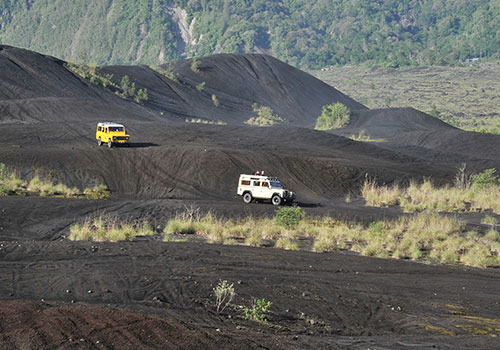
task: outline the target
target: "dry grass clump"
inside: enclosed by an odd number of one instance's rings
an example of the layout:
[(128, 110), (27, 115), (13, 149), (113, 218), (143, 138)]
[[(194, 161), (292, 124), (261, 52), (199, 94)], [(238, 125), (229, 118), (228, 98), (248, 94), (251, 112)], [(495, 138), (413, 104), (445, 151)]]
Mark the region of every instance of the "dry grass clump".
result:
[(387, 139), (372, 139), (367, 133), (365, 129), (363, 129), (357, 134), (359, 135), (353, 134), (349, 137), (352, 140), (362, 142), (387, 142)]
[(493, 230), (482, 236), (475, 232), (464, 232), (466, 223), (453, 217), (424, 212), (411, 217), (405, 217), (395, 221), (385, 221), (373, 222), (367, 228), (340, 223), (333, 227), (324, 227), (316, 238), (313, 248), (315, 252), (325, 252), (343, 249), (354, 251), (367, 256), (375, 256), (381, 258), (393, 258), (419, 260), (442, 263), (460, 263), (466, 265), (482, 267), (491, 266), (500, 266), (500, 234)]
[(227, 123), (220, 120), (215, 121), (213, 120), (204, 119), (198, 118), (186, 118), (185, 121), (187, 123), (203, 124), (212, 125), (227, 125)]
[(350, 250), (366, 256), (417, 260), (437, 263), (460, 264), (482, 267), (493, 266), (500, 266), (500, 235), (493, 227), (483, 236), (474, 231), (466, 232), (464, 222), (452, 216), (447, 216), (425, 211), (409, 217), (405, 217), (392, 221), (377, 221), (365, 226), (343, 222), (330, 218), (303, 218), (297, 223), (291, 226), (279, 225), (276, 218), (257, 218), (249, 217), (237, 220), (226, 220), (215, 217), (211, 212), (201, 217), (198, 210), (194, 215), (181, 214), (167, 223), (165, 230), (167, 242), (172, 234), (186, 233), (199, 235), (206, 238), (207, 242), (223, 244), (241, 244), (253, 246), (270, 246), (290, 250), (300, 250), (299, 239), (312, 243), (312, 250), (316, 252), (329, 252), (337, 250)]
[(93, 218), (87, 218), (81, 223), (74, 224), (70, 228), (70, 233), (68, 238), (71, 240), (109, 241), (113, 242), (122, 241), (127, 241), (137, 236), (146, 236), (151, 235), (154, 233), (147, 221), (139, 222), (124, 221), (112, 216), (101, 215)]
[(398, 205), (401, 197), (401, 192), (400, 188), (396, 185), (390, 186), (378, 186), (374, 180), (366, 179), (361, 190), (362, 195), (365, 199), (367, 205), (371, 206), (384, 207)]
[(460, 188), (447, 185), (442, 187), (435, 187), (429, 179), (420, 184), (412, 182), (405, 190), (396, 185), (390, 186), (379, 186), (372, 180), (367, 179), (360, 191), (368, 206), (386, 207), (398, 205), (406, 212), (418, 212), (422, 211), (445, 212), (474, 212), (478, 211), (491, 210), (495, 213), (500, 213), (500, 185), (494, 184), (486, 187), (474, 186), (467, 188)]
[(61, 183), (56, 183), (52, 180), (40, 178), (39, 174), (36, 173), (34, 177), (29, 181), (24, 180), (18, 177), (17, 173), (13, 170), (8, 168), (5, 164), (0, 163), (0, 195), (12, 195), (35, 196), (50, 197), (55, 196), (68, 198), (81, 197), (92, 199), (104, 199), (110, 197), (110, 190), (104, 185), (97, 185), (91, 188), (85, 189), (83, 193), (76, 187), (71, 188)]

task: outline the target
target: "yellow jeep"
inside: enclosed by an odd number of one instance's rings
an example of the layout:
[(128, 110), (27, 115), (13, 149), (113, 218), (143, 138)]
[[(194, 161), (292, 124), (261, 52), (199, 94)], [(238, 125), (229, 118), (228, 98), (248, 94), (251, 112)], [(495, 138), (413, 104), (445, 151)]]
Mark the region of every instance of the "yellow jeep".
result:
[(100, 146), (104, 143), (108, 143), (107, 144), (110, 149), (114, 144), (123, 144), (129, 147), (130, 143), (130, 136), (126, 134), (125, 126), (112, 122), (102, 122), (97, 124), (96, 135), (98, 146)]

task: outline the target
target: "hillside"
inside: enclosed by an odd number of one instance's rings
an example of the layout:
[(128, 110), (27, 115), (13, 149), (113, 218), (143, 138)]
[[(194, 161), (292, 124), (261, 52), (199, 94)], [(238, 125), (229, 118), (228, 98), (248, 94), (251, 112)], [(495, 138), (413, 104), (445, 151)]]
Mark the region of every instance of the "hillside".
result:
[[(460, 164), (467, 161), (467, 169), (499, 168), (500, 136), (461, 131), (425, 113), (409, 108), (369, 109), (337, 89), (288, 64), (266, 54), (219, 54), (153, 67), (142, 65), (75, 65), (51, 56), (0, 44), (0, 349), (246, 349), (415, 349), (496, 349), (500, 332), (498, 295), (499, 235), (494, 229), (500, 208), (472, 204), (462, 212), (438, 213), (438, 206), (420, 214), (405, 213), (399, 206), (373, 207), (359, 195), (367, 179), (382, 184), (404, 185), (430, 178), (435, 185), (452, 183)], [(296, 193), (296, 207), (278, 207), (256, 193), (254, 201), (245, 204), (237, 193), (239, 175), (258, 170), (279, 178), (286, 188)], [(347, 126), (327, 132), (312, 129), (324, 103), (344, 102), (352, 112)], [(96, 121), (123, 122), (131, 139), (128, 147), (100, 146), (95, 137)], [(247, 122), (264, 108), (286, 120), (265, 128)], [(306, 213), (294, 227), (278, 225), (281, 210)], [(344, 137), (362, 131), (383, 141), (361, 142)], [(471, 193), (494, 195), (496, 186)], [(264, 180), (250, 187), (265, 192)], [(79, 229), (95, 236), (74, 236)], [(235, 296), (222, 304), (219, 295)], [(381, 252), (372, 249), (372, 243), (384, 247)], [(328, 249), (318, 247), (321, 242), (329, 243)]]
[(465, 130), (478, 132), (500, 134), (500, 111), (498, 107), (500, 103), (500, 64), (490, 62), (488, 63), (476, 63), (461, 67), (441, 67), (437, 66), (396, 69), (378, 67), (344, 66), (333, 67), (323, 71), (310, 71), (313, 75), (322, 80), (370, 108), (405, 107), (411, 107), (439, 118), (447, 123)]
[(0, 0), (0, 43), (27, 48), (67, 60), (83, 60), (100, 65), (119, 64), (161, 64), (184, 57), (199, 56), (221, 53), (265, 52), (293, 65), (305, 68), (318, 68), (339, 64), (375, 63), (394, 67), (412, 65), (447, 65), (477, 57), (499, 59), (500, 39), (497, 34), (500, 23), (500, 3), (495, 0), (481, 0), (470, 2), (455, 2), (442, 0), (420, 1), (415, 0), (391, 1), (354, 0), (338, 2), (297, 0), (293, 1), (195, 0), (161, 0), (155, 1), (133, 0), (85, 1), (43, 0), (20, 1)]

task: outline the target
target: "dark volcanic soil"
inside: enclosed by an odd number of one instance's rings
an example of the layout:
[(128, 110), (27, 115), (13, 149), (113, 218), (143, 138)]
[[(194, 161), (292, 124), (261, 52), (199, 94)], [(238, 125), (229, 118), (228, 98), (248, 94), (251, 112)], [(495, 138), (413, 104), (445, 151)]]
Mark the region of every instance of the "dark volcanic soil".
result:
[[(115, 244), (58, 241), (38, 242), (4, 242), (0, 254), (2, 262), (0, 292), (5, 301), (0, 304), (2, 336), (5, 344), (72, 347), (71, 339), (83, 348), (151, 346), (178, 348), (190, 348), (194, 343), (193, 338), (200, 342), (199, 348), (275, 348), (282, 349), (325, 348), (430, 348), (434, 345), (444, 348), (493, 347), (499, 342), (491, 336), (470, 336), (465, 328), (456, 328), (451, 325), (474, 325), (474, 318), (495, 319), (500, 311), (497, 295), (498, 287), (498, 271), (429, 266), (411, 262), (366, 258), (344, 253), (320, 254), (242, 247), (234, 247), (188, 243), (135, 242)], [(212, 289), (221, 278), (234, 282), (237, 294), (234, 305), (220, 314), (215, 313)], [(267, 325), (245, 320), (239, 305), (251, 305), (253, 298), (265, 298), (273, 302)], [(451, 328), (455, 329), (456, 335), (439, 335)], [(14, 299), (35, 301), (9, 302)], [(424, 329), (434, 326), (434, 332)], [(486, 325), (475, 325), (481, 330)]]
[[(500, 138), (462, 132), (413, 109), (369, 110), (347, 96), (304, 73), (266, 55), (219, 55), (201, 59), (198, 73), (190, 69), (191, 61), (177, 62), (169, 68), (177, 75), (176, 82), (146, 67), (105, 67), (102, 73), (112, 73), (117, 82), (126, 74), (141, 88), (147, 88), (151, 99), (141, 104), (119, 98), (112, 92), (87, 82), (68, 70), (61, 60), (0, 45), (0, 162), (15, 168), (22, 177), (48, 176), (81, 189), (101, 182), (111, 188), (111, 200), (101, 200), (0, 196), (0, 349), (108, 349), (459, 349), (498, 348), (500, 332), (499, 271), (428, 265), (405, 261), (368, 258), (342, 252), (325, 254), (197, 243), (162, 243), (161, 232), (168, 218), (192, 205), (224, 217), (273, 216), (276, 208), (269, 204), (244, 205), (235, 193), (238, 174), (262, 170), (280, 177), (287, 187), (297, 192), (299, 205), (310, 215), (326, 215), (364, 223), (403, 215), (398, 209), (369, 208), (355, 195), (367, 175), (382, 183), (402, 183), (430, 176), (437, 183), (450, 182), (461, 161), (479, 168), (497, 166)], [(71, 224), (101, 212), (127, 219), (148, 219), (158, 232), (152, 237), (117, 243), (71, 242), (65, 238)], [(334, 133), (310, 130), (323, 105), (339, 100), (353, 110), (351, 125)], [(95, 123), (106, 119), (125, 123), (134, 140), (131, 148), (108, 148), (95, 145)], [(254, 128), (243, 123), (254, 115), (252, 103), (270, 106), (290, 123), (274, 128)], [(235, 284), (236, 296), (231, 306), (218, 315), (212, 288), (222, 279)], [(243, 309), (259, 297), (272, 301), (267, 324), (245, 320)], [(371, 137), (388, 139), (381, 143), (361, 143), (344, 138), (365, 129)], [(229, 125), (200, 125), (183, 122), (186, 117), (223, 121)], [(481, 215), (463, 216), (471, 225), (479, 225)], [(350, 192), (353, 200), (346, 204), (343, 197)], [(211, 95), (216, 95), (221, 105), (214, 106)], [(205, 81), (202, 92), (195, 87)]]

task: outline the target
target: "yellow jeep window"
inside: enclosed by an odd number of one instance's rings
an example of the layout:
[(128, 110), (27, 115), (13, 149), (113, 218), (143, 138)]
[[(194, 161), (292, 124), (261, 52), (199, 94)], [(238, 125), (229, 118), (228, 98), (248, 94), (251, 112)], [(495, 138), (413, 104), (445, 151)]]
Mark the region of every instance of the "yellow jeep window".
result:
[(99, 131), (101, 131), (101, 127), (99, 125), (98, 130)]
[(106, 128), (104, 129), (105, 133), (108, 133), (108, 129)]

